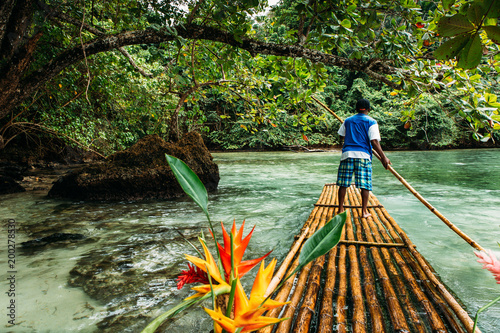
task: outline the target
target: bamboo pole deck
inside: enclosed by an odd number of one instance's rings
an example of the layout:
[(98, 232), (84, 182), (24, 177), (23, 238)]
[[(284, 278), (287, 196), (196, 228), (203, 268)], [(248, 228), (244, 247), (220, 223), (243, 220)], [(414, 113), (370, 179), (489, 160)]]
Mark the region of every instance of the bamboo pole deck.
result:
[[(368, 207), (372, 217), (361, 218), (361, 192), (352, 186), (347, 191), (346, 202), (347, 220), (340, 243), (327, 254), (310, 263), (286, 282), (273, 298), (280, 301), (291, 301), (287, 306), (267, 312), (266, 316), (291, 318), (275, 326), (261, 329), (260, 333), (316, 332), (320, 333), (337, 332), (375, 333), (388, 332), (416, 332), (421, 333), (472, 332), (473, 321), (457, 300), (452, 295), (404, 232), (375, 197), (371, 193)], [(309, 217), (292, 245), (291, 250), (279, 268), (280, 277), (286, 276), (297, 266), (300, 250), (306, 239), (332, 218), (338, 206), (337, 193), (338, 187), (334, 184), (326, 184)], [(272, 283), (279, 284), (279, 278)]]

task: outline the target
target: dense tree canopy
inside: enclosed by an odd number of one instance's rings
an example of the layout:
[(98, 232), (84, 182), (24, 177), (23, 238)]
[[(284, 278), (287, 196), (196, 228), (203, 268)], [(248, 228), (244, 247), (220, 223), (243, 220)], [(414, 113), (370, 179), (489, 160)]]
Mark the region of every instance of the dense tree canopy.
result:
[[(339, 99), (349, 102), (359, 96), (342, 89), (343, 81), (349, 89), (363, 82), (370, 82), (357, 95), (384, 93), (377, 102), (394, 111), (407, 124), (416, 126), (423, 106), (430, 104), (449, 120), (459, 117), (478, 139), (487, 140), (500, 128), (497, 97), (498, 85), (500, 29), (498, 23), (500, 4), (496, 1), (428, 1), (284, 0), (266, 14), (267, 2), (258, 0), (226, 1), (217, 0), (205, 1), (109, 0), (99, 1), (37, 0), (6, 0), (0, 6), (0, 126), (1, 141), (5, 142), (18, 133), (35, 127), (55, 131), (89, 145), (114, 136), (125, 146), (144, 134), (157, 132), (176, 140), (181, 133), (200, 127), (250, 132), (259, 140), (275, 140), (274, 136), (286, 135), (283, 128), (296, 127), (311, 134), (329, 124), (315, 107), (310, 97), (314, 94), (341, 109)], [(215, 133), (211, 137), (216, 141), (225, 141)]]

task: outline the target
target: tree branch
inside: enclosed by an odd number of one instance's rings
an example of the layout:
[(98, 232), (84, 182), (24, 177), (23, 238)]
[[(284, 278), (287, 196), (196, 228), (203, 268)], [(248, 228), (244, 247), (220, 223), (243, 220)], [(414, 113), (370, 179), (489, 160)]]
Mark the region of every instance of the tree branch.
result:
[(121, 53), (126, 57), (129, 62), (139, 73), (145, 77), (152, 78), (153, 76), (153, 74), (149, 73), (146, 72), (137, 65), (132, 57), (124, 48), (125, 47), (119, 47), (118, 50)]
[[(383, 82), (394, 89), (401, 89), (402, 85), (394, 83), (385, 77), (385, 75), (393, 75), (399, 70), (389, 65), (390, 61), (381, 59), (365, 62), (360, 60), (345, 58), (321, 52), (296, 45), (284, 45), (264, 42), (244, 37), (240, 41), (235, 39), (232, 34), (213, 27), (202, 26), (194, 24), (173, 26), (180, 37), (193, 40), (208, 40), (233, 46), (247, 51), (252, 55), (273, 55), (287, 57), (302, 57), (316, 63), (323, 63), (327, 65), (339, 67), (353, 71), (363, 72), (372, 78)], [(54, 77), (69, 65), (76, 63), (84, 59), (82, 45), (78, 45), (61, 53), (46, 65), (23, 77), (18, 86), (18, 90), (14, 93), (7, 91), (4, 85), (0, 84), (0, 118), (4, 117), (13, 107), (29, 96), (42, 85)], [(147, 44), (155, 44), (174, 40), (178, 37), (164, 29), (150, 29), (139, 31), (128, 31), (112, 35), (101, 36), (83, 45), (87, 57), (100, 52), (104, 52), (128, 45)]]

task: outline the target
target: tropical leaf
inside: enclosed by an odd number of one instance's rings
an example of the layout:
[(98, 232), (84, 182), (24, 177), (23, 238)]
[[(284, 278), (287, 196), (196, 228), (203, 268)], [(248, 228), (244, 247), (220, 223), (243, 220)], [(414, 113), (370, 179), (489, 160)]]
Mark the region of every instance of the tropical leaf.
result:
[(477, 32), (467, 43), (458, 56), (457, 66), (464, 69), (470, 69), (474, 68), (478, 66), (482, 58), (482, 46), (479, 34)]
[(166, 154), (166, 158), (168, 163), (172, 170), (175, 176), (185, 193), (192, 198), (195, 202), (204, 212), (209, 217), (208, 208), (208, 196), (207, 191), (204, 185), (196, 174), (181, 160), (175, 157)]
[(471, 32), (474, 28), (473, 24), (469, 20), (467, 17), (461, 14), (456, 14), (449, 17), (444, 17), (439, 20), (437, 28), (438, 28), (438, 32), (441, 36), (446, 37), (452, 37), (464, 33)]
[(304, 244), (299, 257), (299, 264), (298, 268), (302, 268), (310, 262), (325, 254), (338, 244), (346, 219), (346, 212), (337, 215), (311, 236)]
[(483, 8), (485, 9), (487, 17), (494, 18), (498, 18), (500, 15), (500, 1), (496, 0), (484, 0), (483, 3)]
[(500, 27), (496, 26), (483, 26), (483, 28), (486, 32), (489, 38), (496, 44), (500, 44)]
[(434, 56), (439, 60), (448, 60), (453, 58), (459, 54), (462, 49), (466, 46), (470, 38), (470, 34), (464, 34), (455, 37), (447, 41), (437, 48), (434, 52)]
[(467, 11), (467, 18), (473, 23), (478, 27), (481, 23), (485, 14), (485, 11), (483, 7), (480, 3), (472, 3), (469, 7)]

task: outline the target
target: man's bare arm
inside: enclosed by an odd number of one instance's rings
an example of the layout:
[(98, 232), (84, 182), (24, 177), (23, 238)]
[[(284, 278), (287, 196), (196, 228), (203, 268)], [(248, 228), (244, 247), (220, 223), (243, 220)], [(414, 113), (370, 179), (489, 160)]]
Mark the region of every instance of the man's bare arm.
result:
[(381, 158), (381, 161), (385, 169), (388, 169), (388, 167), (391, 163), (389, 159), (388, 159), (383, 151), (381, 146), (378, 140), (374, 139), (376, 140), (371, 140), (372, 145), (374, 150), (378, 153)]

